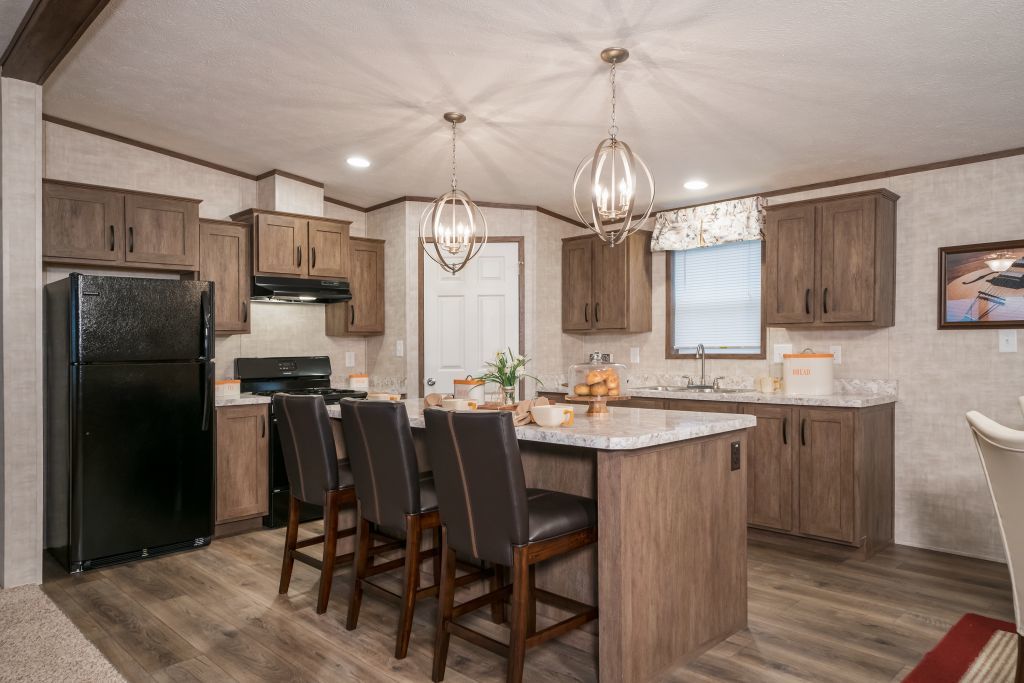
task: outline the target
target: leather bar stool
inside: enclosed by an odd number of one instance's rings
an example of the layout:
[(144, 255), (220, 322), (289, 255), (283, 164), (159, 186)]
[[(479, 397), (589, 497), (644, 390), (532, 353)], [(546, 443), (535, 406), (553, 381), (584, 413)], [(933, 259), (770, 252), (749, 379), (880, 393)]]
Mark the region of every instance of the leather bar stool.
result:
[[(508, 658), (507, 681), (519, 683), (523, 677), (525, 650), (579, 627), (597, 617), (597, 608), (533, 587), (532, 565), (597, 541), (597, 508), (592, 499), (541, 489), (527, 489), (520, 451), (511, 413), (504, 411), (483, 413), (425, 410), (428, 451), (433, 469), (443, 531), (442, 535), (444, 550), (433, 671), (433, 681), (444, 680), (449, 640), (453, 634)], [(499, 586), (489, 593), (456, 606), (454, 602), (454, 566), (456, 553), (511, 568), (512, 586)], [(507, 645), (458, 623), (456, 618), (487, 605), (502, 607), (511, 592), (511, 636)], [(539, 631), (535, 627), (535, 599), (577, 614)]]
[[(354, 552), (336, 557), (337, 539), (355, 535), (355, 527), (338, 529), (338, 515), (343, 506), (356, 504), (352, 473), (347, 462), (339, 461), (323, 397), (277, 394), (273, 397), (275, 414), (278, 418), (283, 457), (290, 488), (289, 515), (279, 588), (279, 594), (287, 594), (295, 559), (321, 571), (316, 612), (322, 615), (327, 609), (336, 563), (344, 564), (353, 560)], [(324, 533), (307, 539), (297, 540), (301, 502), (324, 506)], [(302, 548), (323, 543), (322, 559), (318, 560), (298, 551)], [(381, 552), (401, 546), (391, 543), (375, 547), (373, 552)]]
[[(341, 403), (342, 430), (354, 477), (358, 508), (356, 560), (346, 627), (351, 630), (357, 627), (363, 589), (370, 588), (401, 600), (401, 609), (394, 656), (399, 660), (407, 655), (416, 602), (420, 598), (437, 595), (440, 570), (440, 524), (433, 479), (428, 476), (421, 477), (406, 408), (403, 403), (344, 399)], [(373, 565), (368, 551), (371, 525), (404, 534), (406, 539), (404, 557)], [(400, 595), (368, 580), (367, 578), (399, 568), (404, 568), (403, 588)], [(420, 564), (429, 557), (434, 559), (434, 584), (420, 588)], [(425, 532), (434, 536), (434, 546), (426, 550), (420, 549)], [(480, 578), (477, 574), (460, 578), (463, 582)]]

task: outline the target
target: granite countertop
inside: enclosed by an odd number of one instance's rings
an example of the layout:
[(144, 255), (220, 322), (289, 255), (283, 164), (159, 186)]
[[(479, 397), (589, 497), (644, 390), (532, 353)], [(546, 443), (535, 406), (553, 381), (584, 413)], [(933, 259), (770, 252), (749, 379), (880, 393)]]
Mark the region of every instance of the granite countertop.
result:
[[(752, 390), (737, 392), (714, 392), (708, 393), (677, 391), (661, 391), (627, 387), (625, 392), (629, 397), (644, 398), (681, 399), (685, 400), (807, 406), (859, 408), (895, 403), (897, 399), (897, 393), (887, 387), (875, 389), (870, 387), (859, 388), (826, 395), (786, 395), (780, 392), (768, 394)], [(556, 389), (543, 388), (543, 392), (567, 394), (568, 388), (560, 386)]]
[[(748, 415), (611, 407), (608, 417), (586, 417), (583, 405), (576, 412), (575, 425), (571, 427), (544, 428), (534, 424), (516, 428), (518, 438), (523, 441), (541, 442), (604, 450), (629, 450), (675, 442), (754, 427), (757, 418)], [(424, 428), (422, 399), (409, 399), (404, 402), (408, 410), (411, 427)], [(331, 417), (340, 418), (340, 408), (335, 405), (327, 407)]]
[(224, 397), (220, 396), (216, 397), (215, 402), (216, 407), (232, 406), (239, 405), (264, 404), (270, 403), (271, 399), (265, 396), (261, 396), (249, 393), (244, 393), (237, 396)]

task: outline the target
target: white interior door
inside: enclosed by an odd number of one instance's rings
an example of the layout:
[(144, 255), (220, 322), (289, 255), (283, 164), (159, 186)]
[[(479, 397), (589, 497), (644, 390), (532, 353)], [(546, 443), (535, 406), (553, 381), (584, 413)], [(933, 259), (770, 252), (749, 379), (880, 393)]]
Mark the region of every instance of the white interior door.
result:
[(424, 263), (424, 342), (423, 395), (430, 393), (453, 394), (453, 380), (480, 373), (485, 361), (493, 359), (496, 353), (510, 348), (519, 353), (519, 282), (518, 243), (486, 243), (480, 253), (461, 271), (453, 276), (421, 253)]

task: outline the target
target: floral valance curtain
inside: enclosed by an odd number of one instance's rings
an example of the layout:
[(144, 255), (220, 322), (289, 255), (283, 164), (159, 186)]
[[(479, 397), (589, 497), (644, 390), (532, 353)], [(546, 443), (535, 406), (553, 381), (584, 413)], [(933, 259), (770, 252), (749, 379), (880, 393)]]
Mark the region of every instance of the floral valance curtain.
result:
[(657, 213), (651, 251), (670, 251), (690, 249), (738, 241), (763, 240), (764, 212), (765, 203), (763, 197), (752, 197)]

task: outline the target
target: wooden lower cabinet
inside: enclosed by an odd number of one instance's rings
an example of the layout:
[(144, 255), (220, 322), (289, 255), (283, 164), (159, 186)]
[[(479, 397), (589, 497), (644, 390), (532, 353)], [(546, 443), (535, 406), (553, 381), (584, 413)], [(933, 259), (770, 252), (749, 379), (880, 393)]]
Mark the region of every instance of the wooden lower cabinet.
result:
[(797, 461), (797, 496), (799, 512), (797, 530), (800, 534), (847, 542), (855, 542), (854, 517), (854, 448), (853, 425), (855, 418), (853, 411), (840, 409), (801, 409), (799, 413)]
[(747, 457), (748, 467), (747, 477), (748, 487), (747, 495), (748, 524), (762, 528), (781, 531), (793, 531), (795, 514), (793, 505), (794, 471), (793, 465), (796, 448), (795, 433), (798, 410), (791, 407), (756, 404), (743, 404), (742, 413), (757, 416), (757, 426), (749, 432)]
[(219, 407), (216, 411), (217, 446), (216, 511), (216, 525), (263, 516), (268, 513), (269, 492), (268, 483), (269, 425), (267, 404), (257, 404)]
[(675, 399), (667, 399), (665, 402), (665, 409), (672, 410), (701, 412), (735, 413), (740, 412), (736, 403), (713, 401), (697, 400)]

